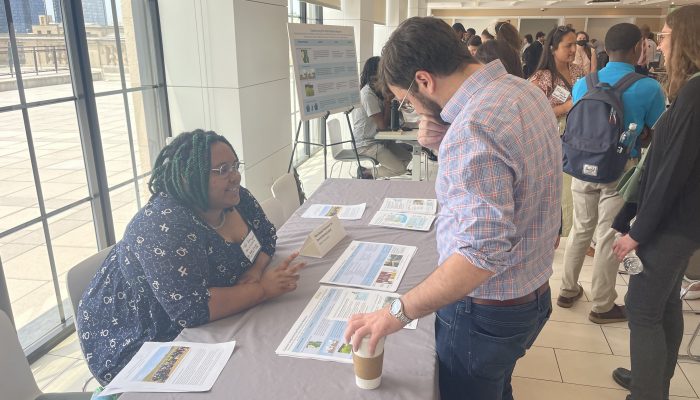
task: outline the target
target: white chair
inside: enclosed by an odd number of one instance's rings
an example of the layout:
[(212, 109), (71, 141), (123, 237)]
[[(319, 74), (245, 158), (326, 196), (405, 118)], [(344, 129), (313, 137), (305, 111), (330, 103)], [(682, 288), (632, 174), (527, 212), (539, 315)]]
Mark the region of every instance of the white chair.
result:
[[(332, 156), (335, 161), (331, 167), (331, 170), (329, 176), (332, 176), (335, 165), (340, 162), (348, 162), (355, 163), (358, 161), (358, 157), (354, 149), (347, 149), (342, 146), (342, 134), (340, 122), (338, 119), (332, 119), (327, 121), (327, 132), (331, 145), (331, 152)], [(378, 161), (372, 157), (360, 155), (359, 158), (360, 161), (368, 161), (372, 164), (373, 176), (377, 177), (377, 169)]]
[(23, 351), (14, 327), (8, 316), (4, 312), (0, 311), (0, 355), (0, 384), (1, 392), (0, 397), (4, 399), (21, 400), (86, 400), (91, 398), (92, 393), (66, 393), (44, 394), (38, 387), (28, 362)]
[(271, 197), (266, 200), (260, 203), (261, 206), (266, 216), (275, 227), (275, 228), (279, 229), (286, 221), (284, 210), (284, 206), (281, 201), (274, 197)]
[(98, 269), (106, 258), (113, 246), (109, 246), (79, 263), (73, 267), (67, 272), (66, 277), (67, 288), (74, 314), (74, 316), (77, 316), (77, 308), (83, 293)]
[(278, 178), (273, 184), (271, 188), (272, 195), (281, 203), (285, 222), (301, 205), (299, 193), (293, 173), (287, 173)]

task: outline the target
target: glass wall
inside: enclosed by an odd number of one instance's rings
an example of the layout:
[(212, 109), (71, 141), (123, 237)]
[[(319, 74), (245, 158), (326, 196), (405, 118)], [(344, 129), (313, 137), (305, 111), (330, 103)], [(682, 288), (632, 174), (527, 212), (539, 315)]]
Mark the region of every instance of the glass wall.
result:
[[(146, 185), (153, 160), (169, 135), (165, 86), (156, 0), (87, 0), (77, 1), (41, 0), (43, 7), (35, 7), (37, 15), (29, 18), (17, 12), (23, 1), (0, 2), (2, 21), (0, 34), (0, 138), (0, 260), (10, 308), (21, 343), (30, 356), (37, 356), (49, 345), (73, 330), (72, 312), (65, 283), (66, 272), (77, 263), (120, 238), (129, 220), (148, 197)], [(22, 18), (22, 29), (17, 29), (15, 18)]]

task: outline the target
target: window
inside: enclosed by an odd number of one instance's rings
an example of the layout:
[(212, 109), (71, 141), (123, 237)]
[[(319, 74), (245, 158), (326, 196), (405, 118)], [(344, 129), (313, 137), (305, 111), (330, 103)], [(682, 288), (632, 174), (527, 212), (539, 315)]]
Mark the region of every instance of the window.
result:
[(54, 1), (33, 0), (30, 16), (15, 10), (21, 2), (13, 1), (0, 3), (0, 124), (4, 127), (0, 132), (0, 187), (0, 260), (11, 305), (10, 309), (22, 344), (31, 359), (37, 357), (55, 342), (73, 330), (72, 312), (65, 283), (66, 272), (77, 263), (120, 238), (128, 221), (149, 196), (146, 186), (152, 163), (169, 133), (167, 104), (156, 0), (110, 0)]

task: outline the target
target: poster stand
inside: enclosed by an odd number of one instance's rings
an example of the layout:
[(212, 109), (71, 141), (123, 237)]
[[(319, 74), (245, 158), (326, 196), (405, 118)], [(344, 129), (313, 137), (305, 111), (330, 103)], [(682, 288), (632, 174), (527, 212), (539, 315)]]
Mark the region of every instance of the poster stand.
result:
[[(321, 143), (306, 141), (302, 141), (298, 140), (303, 120), (299, 121), (296, 131), (294, 143), (291, 154), (288, 168), (288, 172), (291, 172), (295, 153), (298, 143), (309, 145), (323, 147), (324, 167), (324, 179), (327, 179), (327, 151), (329, 146), (340, 145), (347, 143), (351, 143), (358, 165), (358, 179), (362, 178), (359, 172), (360, 170), (360, 160), (349, 115), (353, 111), (354, 107), (352, 107), (348, 110), (343, 112), (345, 115), (350, 134), (350, 140), (332, 143), (327, 143), (326, 133), (326, 128), (321, 130), (325, 133), (321, 138)], [(327, 120), (331, 114), (331, 112), (326, 110), (326, 114), (320, 118), (325, 127)]]

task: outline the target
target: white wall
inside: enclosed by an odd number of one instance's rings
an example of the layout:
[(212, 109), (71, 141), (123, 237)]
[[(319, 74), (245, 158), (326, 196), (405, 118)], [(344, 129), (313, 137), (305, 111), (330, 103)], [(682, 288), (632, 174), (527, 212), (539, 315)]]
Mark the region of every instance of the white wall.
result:
[(285, 174), (291, 151), (288, 42), (286, 29), (287, 17), (287, 0), (179, 0), (159, 2), (171, 123), (174, 134), (199, 128), (216, 131), (230, 140), (244, 164), (243, 183), (260, 200), (270, 197), (269, 188), (276, 177)]

